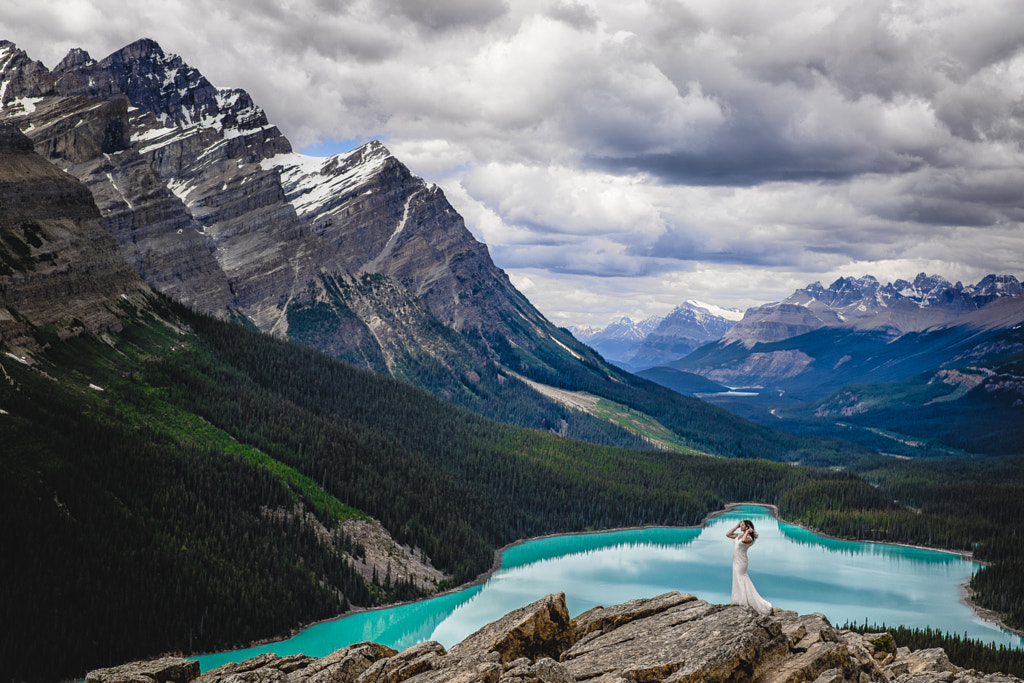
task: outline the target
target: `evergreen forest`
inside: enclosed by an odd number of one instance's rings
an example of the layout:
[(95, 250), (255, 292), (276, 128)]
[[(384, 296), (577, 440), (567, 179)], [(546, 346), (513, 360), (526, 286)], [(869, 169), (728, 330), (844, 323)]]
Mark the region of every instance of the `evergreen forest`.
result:
[[(912, 461), (887, 458), (839, 441), (796, 436), (723, 417), (724, 411), (696, 401), (667, 400), (641, 383), (623, 384), (617, 401), (655, 416), (682, 438), (689, 450), (666, 451), (595, 444), (493, 421), (393, 379), (351, 367), (324, 354), (158, 300), (152, 310), (138, 310), (118, 334), (62, 338), (57, 329), (36, 331), (44, 350), (29, 364), (10, 352), (0, 356), (0, 573), (0, 669), (7, 680), (48, 681), (80, 677), (90, 669), (170, 652), (202, 653), (277, 637), (311, 621), (339, 615), (349, 609), (411, 599), (472, 580), (491, 567), (496, 549), (516, 540), (549, 533), (644, 525), (694, 525), (732, 501), (777, 504), (781, 517), (840, 537), (918, 544), (972, 552), (987, 564), (972, 583), (978, 603), (1002, 613), (1011, 625), (1024, 628), (1020, 586), (1024, 556), (1017, 537), (1024, 521), (1024, 458)], [(451, 578), (433, 586), (359, 576), (352, 565), (361, 548), (341, 530), (346, 519), (378, 519), (399, 543), (419, 549)], [(520, 351), (505, 349), (505, 366), (529, 377), (531, 363)], [(585, 390), (593, 380), (583, 374), (549, 378), (554, 385)]]
[[(928, 627), (921, 629), (873, 624), (844, 624), (842, 628), (846, 628), (881, 639), (890, 639), (898, 647), (905, 647), (912, 651), (934, 648), (942, 648), (946, 653), (951, 663), (964, 668), (977, 670), (983, 673), (999, 673), (1011, 675), (1020, 678), (1024, 677), (1024, 650), (1016, 649), (1001, 645), (986, 644), (959, 634), (939, 631)], [(875, 641), (877, 645), (889, 645)]]

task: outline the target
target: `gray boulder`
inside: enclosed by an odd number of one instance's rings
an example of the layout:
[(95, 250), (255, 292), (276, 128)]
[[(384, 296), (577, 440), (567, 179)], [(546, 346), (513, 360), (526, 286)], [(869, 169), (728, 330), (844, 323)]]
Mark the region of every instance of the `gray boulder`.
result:
[(178, 657), (167, 657), (156, 660), (130, 663), (110, 668), (97, 670), (88, 673), (85, 679), (86, 683), (189, 683), (199, 676), (199, 662)]

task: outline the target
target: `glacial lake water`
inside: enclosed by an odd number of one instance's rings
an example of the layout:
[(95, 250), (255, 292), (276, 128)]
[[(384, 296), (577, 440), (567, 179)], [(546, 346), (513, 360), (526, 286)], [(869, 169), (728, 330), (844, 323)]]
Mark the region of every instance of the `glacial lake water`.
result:
[(834, 540), (776, 520), (764, 506), (740, 506), (711, 519), (701, 528), (654, 528), (559, 536), (532, 540), (504, 550), (501, 567), (485, 583), (423, 601), (383, 609), (360, 612), (309, 627), (292, 638), (256, 647), (196, 657), (203, 672), (267, 652), (324, 656), (344, 646), (363, 641), (375, 641), (399, 650), (428, 639), (450, 647), (482, 626), (548, 594), (564, 592), (571, 617), (597, 606), (610, 606), (636, 598), (652, 597), (674, 590), (689, 593), (710, 603), (730, 603), (732, 543), (724, 534), (740, 519), (751, 518), (760, 536), (749, 552), (749, 573), (760, 594), (778, 607), (803, 614), (822, 613), (837, 627), (849, 622), (939, 629), (991, 643), (1024, 648), (1024, 639), (981, 619), (963, 600), (962, 586), (980, 566), (956, 554), (908, 547)]

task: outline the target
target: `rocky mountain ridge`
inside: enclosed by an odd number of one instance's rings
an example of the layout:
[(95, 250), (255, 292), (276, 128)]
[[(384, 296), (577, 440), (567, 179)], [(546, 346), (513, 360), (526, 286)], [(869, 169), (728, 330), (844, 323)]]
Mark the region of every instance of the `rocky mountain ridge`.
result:
[(20, 127), (45, 157), (84, 182), (94, 196), (108, 230), (142, 278), (155, 289), (203, 311), (241, 320), (262, 330), (317, 347), (352, 363), (415, 381), (418, 368), (437, 364), (452, 376), (449, 391), (465, 391), (461, 384), (474, 382), (472, 370), (494, 361), (494, 344), (531, 350), (546, 344), (567, 363), (577, 363), (583, 351), (557, 350), (575, 342), (548, 322), (513, 286), (438, 189), (415, 176), (378, 141), (327, 159), (295, 154), (289, 142), (243, 90), (215, 88), (201, 73), (153, 41), (143, 38), (99, 61), (75, 48), (51, 72), (8, 41), (0, 41), (0, 118)]
[(986, 674), (952, 665), (943, 649), (910, 650), (898, 646), (889, 633), (862, 634), (834, 628), (822, 614), (803, 615), (779, 609), (764, 617), (745, 607), (710, 604), (688, 594), (675, 592), (605, 608), (597, 607), (570, 619), (563, 594), (550, 595), (490, 623), (449, 649), (431, 640), (400, 651), (368, 641), (345, 647), (325, 657), (263, 655), (200, 674), (197, 661), (171, 657), (90, 672), (85, 683), (228, 683), (257, 682), (306, 683), (425, 683), (461, 681), (487, 683), (569, 683), (587, 681), (606, 683), (666, 682), (849, 683), (1012, 683), (1020, 679), (1000, 674)]
[(942, 278), (921, 274), (912, 282), (901, 280), (882, 287), (875, 278), (839, 279), (826, 289), (816, 282), (781, 302), (748, 310), (743, 319), (720, 339), (666, 366), (666, 371), (650, 378), (670, 387), (671, 371), (696, 374), (725, 386), (746, 388), (750, 391), (705, 398), (747, 417), (786, 429), (858, 439), (872, 447), (917, 455), (934, 445), (972, 453), (1002, 454), (1019, 452), (1024, 390), (1019, 361), (1024, 351), (1024, 288), (1013, 275), (990, 275), (973, 285), (951, 284)]
[(751, 309), (721, 339), (672, 364), (672, 368), (694, 373), (729, 386), (767, 387), (813, 395), (815, 385), (806, 381), (815, 370), (829, 374), (820, 383), (823, 392), (838, 388), (837, 382), (894, 381), (957, 359), (963, 352), (958, 343), (983, 331), (1009, 330), (1024, 321), (1024, 287), (1013, 275), (990, 275), (973, 285), (951, 284), (943, 278), (919, 274), (913, 283), (903, 280), (883, 286), (871, 275), (858, 279), (840, 278), (827, 289), (816, 283), (798, 291), (783, 301)]
[(842, 327), (860, 330), (880, 330), (894, 337), (903, 334), (955, 323), (960, 317), (981, 309), (998, 299), (1024, 294), (1024, 286), (1012, 275), (989, 275), (974, 285), (953, 284), (939, 276), (919, 273), (912, 282), (900, 279), (883, 285), (873, 276), (866, 275), (860, 278), (839, 278), (826, 288), (818, 281), (798, 290), (782, 301), (748, 309), (741, 320), (722, 336), (722, 344), (740, 343), (749, 348), (760, 342), (777, 342), (824, 327)]

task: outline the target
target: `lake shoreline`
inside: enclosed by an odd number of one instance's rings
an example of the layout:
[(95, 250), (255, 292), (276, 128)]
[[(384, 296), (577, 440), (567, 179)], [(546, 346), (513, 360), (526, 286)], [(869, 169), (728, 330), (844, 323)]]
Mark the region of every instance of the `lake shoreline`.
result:
[[(985, 564), (974, 559), (972, 551), (962, 551), (911, 544), (869, 540), (859, 540), (832, 536), (816, 529), (782, 518), (776, 505), (757, 502), (728, 503), (725, 508), (708, 513), (698, 525), (682, 526), (649, 525), (577, 532), (556, 533), (518, 540), (495, 550), (495, 558), (491, 568), (472, 581), (436, 595), (438, 596), (466, 589), (486, 582), (501, 566), (503, 553), (510, 548), (535, 540), (571, 535), (594, 534), (657, 528), (697, 529), (706, 527), (709, 521), (730, 512), (738, 507), (757, 507), (766, 508), (777, 521), (803, 529), (822, 537), (840, 541), (870, 543), (920, 549), (957, 555), (962, 559), (980, 564)], [(1013, 628), (1004, 623), (997, 613), (975, 603), (969, 584), (960, 584), (961, 603), (969, 607), (978, 619), (1024, 638), (1024, 630)]]
[[(726, 514), (739, 507), (758, 507), (767, 509), (777, 521), (803, 529), (822, 537), (840, 541), (871, 543), (904, 547), (954, 554), (965, 560), (976, 562), (971, 551), (961, 551), (917, 545), (881, 541), (849, 539), (830, 535), (818, 530), (781, 518), (776, 505), (757, 502), (728, 503), (725, 508), (708, 513), (699, 524), (686, 526), (650, 525), (611, 528), (607, 529), (552, 533), (513, 541), (494, 551), (494, 557), (491, 567), (471, 581), (449, 589), (418, 599), (371, 607), (353, 607), (348, 611), (336, 616), (307, 623), (290, 630), (287, 635), (259, 640), (240, 647), (212, 652), (188, 655), (192, 657), (212, 655), (230, 651), (263, 646), (287, 640), (308, 628), (363, 613), (395, 608), (460, 592), (483, 584), (501, 568), (504, 554), (509, 549), (533, 541), (561, 537), (663, 528), (672, 529), (704, 529), (709, 521)], [(997, 614), (974, 603), (969, 584), (960, 584), (961, 603), (970, 608), (979, 619), (1024, 638), (1024, 631), (1011, 628), (1004, 623)]]
[[(805, 530), (822, 537), (840, 541), (870, 543), (903, 547), (947, 553), (956, 555), (967, 561), (982, 565), (987, 564), (974, 559), (972, 551), (962, 551), (911, 544), (881, 541), (849, 539), (830, 535), (810, 527), (784, 519), (779, 515), (777, 507), (771, 504), (759, 503), (736, 503), (727, 505), (726, 509), (709, 514), (703, 522), (702, 526), (707, 520), (726, 513), (736, 507), (746, 506), (761, 507), (769, 509), (776, 520)], [(960, 585), (961, 598), (960, 602), (972, 610), (975, 615), (981, 620), (1008, 632), (1024, 637), (1024, 630), (1010, 627), (1000, 617), (998, 613), (976, 604), (973, 599), (974, 593), (968, 582)]]

